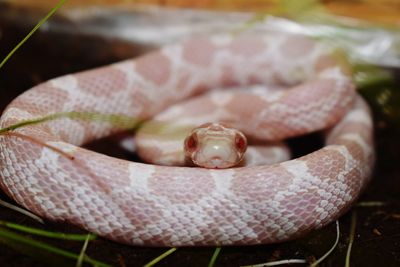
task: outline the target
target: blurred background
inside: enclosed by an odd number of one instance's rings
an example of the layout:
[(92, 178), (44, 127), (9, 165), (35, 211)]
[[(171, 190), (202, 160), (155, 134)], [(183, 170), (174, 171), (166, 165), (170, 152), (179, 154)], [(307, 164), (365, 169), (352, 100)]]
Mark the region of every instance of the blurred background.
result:
[[(78, 7), (94, 5), (108, 6), (123, 5), (153, 5), (165, 7), (171, 7), (213, 10), (238, 11), (260, 11), (260, 9), (270, 9), (279, 4), (280, 0), (200, 0), (196, 1), (180, 0), (93, 0), (70, 0), (67, 7)], [(331, 11), (336, 14), (341, 15), (366, 19), (384, 23), (391, 23), (399, 25), (400, 21), (399, 11), (400, 7), (400, 2), (397, 0), (322, 0), (321, 3)], [(17, 4), (21, 6), (38, 7), (51, 7), (55, 1), (49, 0), (20, 0)]]
[[(285, 31), (307, 34), (342, 48), (347, 54), (355, 69), (355, 78), (359, 86), (359, 91), (368, 101), (373, 109), (376, 128), (377, 165), (372, 182), (359, 200), (363, 203), (373, 203), (368, 207), (355, 207), (340, 219), (341, 229), (339, 244), (331, 255), (319, 266), (343, 266), (349, 238), (351, 214), (357, 213), (356, 234), (351, 257), (351, 266), (400, 266), (400, 169), (397, 162), (400, 158), (400, 31), (400, 0), (301, 0), (296, 1), (286, 0), (200, 0), (196, 1), (174, 0), (84, 0), (69, 0), (22, 46), (0, 70), (0, 111), (19, 94), (33, 86), (50, 78), (102, 65), (137, 56), (165, 44), (177, 41), (192, 35), (225, 33), (252, 30), (261, 32), (272, 28)], [(335, 241), (335, 225), (332, 224), (301, 239), (281, 244), (264, 246), (223, 248), (215, 266), (238, 266), (291, 258), (304, 258), (311, 262), (325, 253)], [(25, 216), (0, 206), (0, 266), (74, 266), (75, 262), (51, 252), (12, 240), (3, 235), (3, 221), (9, 221), (42, 229), (72, 233), (83, 233), (69, 224), (47, 223), (43, 226)], [(7, 54), (56, 4), (56, 0), (32, 0), (4, 1), (0, 2), (0, 59), (4, 58)], [(132, 247), (121, 245), (98, 238), (89, 244), (87, 255), (114, 266), (141, 266), (161, 254), (165, 249)], [(207, 266), (215, 248), (181, 248), (155, 266)], [(78, 254), (83, 243), (68, 241), (55, 241), (24, 234), (23, 237), (32, 238)], [(318, 147), (318, 137), (312, 135), (289, 141), (304, 153)], [(124, 157), (124, 153), (115, 148), (114, 144), (105, 140), (88, 147), (110, 155)], [(0, 192), (0, 199), (13, 203), (10, 199)]]

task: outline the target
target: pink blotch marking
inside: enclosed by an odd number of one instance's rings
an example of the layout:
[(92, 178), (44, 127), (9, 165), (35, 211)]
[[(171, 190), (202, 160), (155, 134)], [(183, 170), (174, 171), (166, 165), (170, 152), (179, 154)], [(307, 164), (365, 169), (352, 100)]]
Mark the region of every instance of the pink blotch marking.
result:
[(287, 86), (288, 84), (288, 83), (285, 79), (281, 72), (277, 71), (273, 71), (271, 77), (272, 75), (272, 83), (280, 86)]
[(83, 166), (83, 169), (87, 170), (91, 176), (95, 183), (101, 184), (101, 186), (105, 186), (108, 190), (114, 188), (125, 187), (129, 185), (130, 181), (129, 162), (115, 158), (109, 157), (102, 154), (97, 153), (79, 148), (77, 153), (75, 153), (76, 157), (75, 160), (77, 164)]
[(360, 135), (364, 141), (368, 143), (372, 143), (372, 137), (370, 127), (365, 124), (361, 122), (359, 122), (349, 121), (339, 126), (334, 135), (330, 137), (332, 141), (330, 142), (335, 142), (334, 140), (345, 134), (349, 134), (351, 133)]
[(237, 84), (237, 82), (235, 80), (235, 75), (236, 77), (235, 70), (232, 65), (224, 65), (222, 66), (221, 67), (221, 86), (225, 87), (236, 86)]
[(260, 38), (257, 38), (250, 36), (243, 35), (245, 36), (241, 36), (233, 41), (230, 46), (230, 50), (236, 54), (241, 55), (247, 57), (259, 56), (261, 52), (263, 52), (268, 47), (266, 43)]
[(320, 72), (323, 70), (337, 66), (338, 66), (338, 61), (334, 59), (335, 58), (331, 55), (322, 55), (317, 59), (315, 63), (314, 68), (316, 72)]
[(305, 156), (301, 158), (306, 164), (308, 168), (309, 173), (315, 177), (317, 177), (322, 180), (325, 180), (333, 178), (345, 168), (346, 159), (341, 153), (335, 150), (322, 148), (321, 150)]
[(317, 103), (318, 100), (323, 99), (329, 97), (332, 93), (332, 89), (334, 88), (335, 82), (329, 79), (319, 79), (317, 80), (311, 81), (294, 87), (289, 91), (281, 98), (279, 102), (283, 105), (287, 105), (289, 107), (298, 108), (299, 104), (301, 98), (301, 102), (306, 104), (313, 103)]
[(238, 93), (238, 96), (234, 98), (228, 103), (225, 106), (226, 110), (230, 113), (234, 114), (238, 114), (238, 117), (245, 118), (249, 121), (253, 118), (259, 115), (259, 113), (263, 111), (269, 105), (258, 96), (250, 93)]
[(191, 78), (191, 74), (187, 71), (182, 71), (178, 79), (176, 90), (179, 91), (186, 91), (190, 82)]
[(314, 47), (315, 46), (315, 42), (314, 42), (307, 37), (302, 35), (293, 35), (288, 38), (287, 39), (282, 46), (282, 50), (281, 52), (284, 57), (288, 58), (299, 57), (307, 55)]
[(140, 90), (134, 90), (130, 95), (130, 105), (136, 109), (137, 109), (137, 114), (133, 114), (135, 120), (136, 119), (146, 119), (149, 117), (154, 115), (154, 110), (160, 109), (163, 107), (160, 107), (154, 104), (152, 100), (145, 94)]
[(283, 205), (286, 207), (281, 209), (286, 211), (287, 213), (292, 215), (290, 216), (292, 217), (291, 221), (297, 221), (297, 225), (301, 225), (302, 227), (296, 231), (301, 231), (304, 229), (308, 228), (315, 223), (318, 214), (317, 214), (316, 210), (319, 205), (320, 201), (320, 197), (314, 188), (308, 190), (305, 192), (298, 193), (295, 195), (291, 195), (286, 197)]
[[(157, 147), (144, 147), (144, 148), (140, 146), (140, 142), (139, 142), (136, 149), (137, 149), (137, 153), (143, 161), (148, 162), (153, 162), (153, 160), (161, 157), (164, 153), (164, 152), (161, 148)], [(143, 141), (150, 138), (152, 137), (148, 137), (144, 134), (141, 134), (139, 138), (139, 135), (137, 138)]]
[(261, 166), (255, 167), (251, 170), (247, 169), (238, 169), (234, 176), (231, 189), (237, 196), (255, 202), (264, 201), (267, 199), (272, 199), (276, 193), (283, 190), (287, 190), (287, 188), (291, 183), (294, 177), (285, 168), (278, 165), (273, 166)]
[(141, 57), (136, 62), (136, 70), (144, 79), (152, 82), (157, 85), (163, 85), (167, 82), (171, 75), (171, 63), (169, 58), (160, 52), (154, 52), (156, 53), (151, 53)]
[(216, 109), (217, 108), (215, 104), (211, 101), (209, 96), (201, 96), (203, 95), (199, 96), (199, 97), (185, 103), (184, 103), (182, 107), (184, 111), (184, 114), (179, 114), (179, 116), (186, 115), (184, 116), (193, 117), (202, 116), (205, 114), (212, 114)]
[(209, 39), (205, 39), (197, 38), (199, 39), (194, 39), (189, 41), (184, 44), (183, 49), (183, 58), (190, 63), (195, 65), (204, 66), (209, 66), (212, 62), (214, 58), (214, 54), (216, 49), (213, 43), (208, 40)]
[(70, 100), (67, 92), (58, 89), (50, 85), (50, 83), (45, 83), (40, 85), (39, 85), (33, 89), (27, 91), (13, 101), (12, 106), (21, 110), (25, 110), (33, 115), (37, 115), (38, 116), (47, 114), (52, 113), (59, 110)]
[(114, 68), (110, 66), (106, 67), (102, 67), (92, 71), (87, 71), (76, 75), (78, 82), (78, 89), (93, 96), (110, 97), (116, 92), (121, 91), (126, 89), (127, 83), (127, 78), (125, 73), (120, 70)]
[(362, 147), (355, 141), (343, 138), (339, 138), (335, 143), (335, 144), (342, 145), (346, 146), (347, 149), (354, 159), (360, 162), (364, 162), (365, 158), (365, 154)]
[(131, 163), (129, 164), (135, 164), (135, 168), (132, 175), (131, 186), (127, 186), (125, 191), (121, 191), (119, 190), (112, 193), (113, 200), (118, 204), (122, 211), (123, 210), (126, 217), (131, 220), (132, 224), (135, 225), (135, 231), (138, 232), (143, 229), (145, 229), (148, 224), (152, 224), (163, 219), (162, 215), (164, 207), (156, 204), (153, 200), (149, 199), (147, 193), (143, 193), (140, 189), (130, 190), (131, 187), (136, 188), (137, 179), (140, 179), (143, 172), (146, 172), (147, 166), (148, 165)]
[(273, 63), (268, 61), (271, 59), (265, 58), (263, 62), (260, 62), (260, 64), (257, 64), (256, 69), (250, 73), (248, 73), (248, 75), (246, 83), (249, 84), (274, 84), (278, 85), (282, 83), (282, 81), (279, 81), (275, 79), (274, 74), (270, 74), (273, 70), (272, 65)]
[(351, 191), (350, 195), (354, 196), (358, 195), (358, 194), (362, 187), (363, 181), (362, 177), (361, 176), (361, 172), (356, 168), (354, 168), (343, 176), (345, 181), (350, 181), (351, 183), (349, 184), (350, 190)]

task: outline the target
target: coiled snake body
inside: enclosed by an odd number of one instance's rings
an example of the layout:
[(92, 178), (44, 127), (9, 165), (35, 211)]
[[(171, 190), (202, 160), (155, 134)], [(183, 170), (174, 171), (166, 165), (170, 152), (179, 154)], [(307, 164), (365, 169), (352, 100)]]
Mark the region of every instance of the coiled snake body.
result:
[(325, 147), (308, 155), (278, 164), (217, 170), (198, 168), (161, 166), (125, 161), (83, 149), (80, 145), (116, 132), (116, 128), (108, 123), (81, 121), (65, 118), (24, 127), (0, 136), (0, 186), (15, 201), (37, 214), (51, 220), (66, 221), (113, 240), (134, 245), (167, 246), (216, 245), (242, 245), (272, 243), (291, 239), (327, 224), (346, 211), (359, 195), (369, 179), (374, 159), (372, 144), (372, 122), (368, 107), (360, 97), (355, 94), (353, 83), (331, 52), (325, 47), (301, 36), (271, 33), (264, 36), (251, 34), (234, 37), (222, 36), (197, 38), (150, 53), (139, 58), (88, 71), (56, 78), (32, 88), (14, 100), (1, 116), (1, 127), (63, 111), (81, 111), (128, 115), (140, 119), (148, 119), (172, 104), (210, 89), (255, 84), (272, 84), (292, 88), (276, 95), (273, 100), (265, 100), (261, 97), (241, 97), (225, 101), (226, 107), (240, 106), (247, 133), (260, 139), (277, 140), (311, 131), (327, 128)]

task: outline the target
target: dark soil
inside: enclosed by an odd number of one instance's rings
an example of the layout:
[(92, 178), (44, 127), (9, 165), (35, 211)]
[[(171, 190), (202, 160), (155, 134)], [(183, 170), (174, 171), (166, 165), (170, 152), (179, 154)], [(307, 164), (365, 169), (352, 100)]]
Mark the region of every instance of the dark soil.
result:
[[(386, 205), (375, 207), (355, 207), (339, 219), (341, 232), (339, 244), (331, 255), (319, 266), (344, 266), (345, 257), (349, 238), (350, 221), (351, 213), (357, 212), (356, 234), (351, 255), (351, 266), (371, 267), (376, 266), (400, 266), (400, 168), (398, 164), (400, 152), (400, 132), (399, 127), (381, 120), (378, 113), (376, 119), (376, 140), (377, 162), (373, 179), (359, 201), (380, 201)], [(34, 35), (32, 39), (18, 51), (0, 72), (0, 111), (14, 98), (34, 85), (53, 77), (117, 61), (124, 58), (137, 55), (149, 48), (117, 39), (112, 40), (86, 34), (74, 35), (49, 31), (41, 31)], [(232, 266), (249, 265), (274, 260), (297, 258), (305, 258), (310, 261), (323, 255), (332, 245), (336, 236), (335, 224), (331, 224), (300, 239), (280, 244), (260, 246), (223, 248), (215, 266)], [(99, 238), (89, 244), (87, 254), (94, 259), (103, 261), (114, 266), (141, 266), (164, 252), (166, 248), (153, 248), (131, 247)], [(8, 9), (6, 5), (0, 4), (0, 60), (4, 57), (30, 29), (36, 17), (29, 11)], [(0, 240), (0, 266), (75, 266), (75, 262), (53, 255), (14, 247)], [(207, 266), (215, 248), (180, 248), (156, 266)], [(0, 220), (41, 228), (72, 233), (85, 233), (72, 225), (48, 222), (43, 226), (27, 217), (8, 209), (0, 207)], [(294, 139), (290, 143), (298, 155), (317, 148), (321, 142), (318, 135), (313, 135), (302, 138)], [(115, 147), (109, 138), (88, 146), (92, 149), (111, 155), (126, 158), (127, 154)], [(61, 248), (79, 253), (82, 246), (81, 242), (50, 240), (39, 239)], [(0, 192), (0, 198), (13, 204), (13, 201)]]

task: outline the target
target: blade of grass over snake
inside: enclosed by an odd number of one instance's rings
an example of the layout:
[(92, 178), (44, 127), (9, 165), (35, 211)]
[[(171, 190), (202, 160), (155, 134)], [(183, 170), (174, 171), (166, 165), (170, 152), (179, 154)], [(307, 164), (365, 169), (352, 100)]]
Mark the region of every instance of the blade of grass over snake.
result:
[[(43, 230), (26, 226), (10, 222), (2, 221), (0, 221), (0, 226), (4, 226), (10, 229), (39, 236), (50, 238), (67, 240), (80, 241), (84, 241), (88, 238), (86, 234), (68, 234), (60, 232), (55, 232)], [(90, 240), (95, 240), (97, 236), (93, 235), (90, 235)]]
[(91, 236), (92, 236), (89, 232), (86, 236), (86, 238), (81, 250), (79, 256), (77, 260), (76, 267), (82, 267), (83, 262), (85, 255), (85, 253), (87, 249), (89, 242), (90, 239), (91, 241)]
[(25, 215), (41, 223), (42, 224), (44, 224), (44, 222), (41, 218), (34, 214), (24, 209), (9, 203), (4, 201), (0, 199), (0, 205), (13, 210), (20, 213)]
[[(36, 248), (57, 255), (76, 260), (78, 259), (79, 255), (75, 253), (65, 250), (59, 248), (48, 244), (44, 242), (32, 239), (28, 237), (17, 234), (4, 228), (0, 227), (0, 239), (7, 241), (20, 243), (20, 244)], [(111, 267), (111, 265), (93, 259), (85, 255), (83, 261), (92, 265), (92, 266), (103, 267)]]
[(158, 263), (160, 261), (168, 256), (177, 250), (177, 248), (172, 248), (162, 254), (151, 261), (144, 265), (144, 267), (151, 267)]
[(64, 112), (56, 113), (45, 116), (39, 118), (22, 121), (4, 128), (0, 129), (0, 135), (17, 129), (26, 126), (33, 125), (50, 121), (62, 118), (68, 118), (78, 120), (87, 121), (91, 121), (106, 122), (116, 126), (122, 129), (130, 129), (136, 127), (140, 122), (139, 120), (132, 118), (128, 116), (111, 114), (106, 114), (90, 112), (78, 112), (73, 111), (69, 112)]
[(381, 207), (387, 205), (387, 203), (380, 201), (365, 201), (361, 202), (358, 202), (356, 205), (356, 207)]
[(208, 265), (208, 267), (212, 267), (214, 266), (219, 254), (221, 250), (221, 247), (217, 247), (216, 249), (215, 247), (215, 250), (212, 256)]
[(52, 15), (67, 1), (65, 0), (60, 0), (56, 5), (44, 18), (40, 20), (30, 32), (13, 48), (1, 62), (0, 65), (0, 70), (4, 65), (19, 48), (36, 32)]
[(346, 255), (345, 263), (345, 267), (350, 267), (350, 261), (351, 251), (354, 240), (356, 229), (357, 219), (357, 215), (355, 211), (353, 211), (351, 217), (350, 234), (349, 238), (349, 242)]
[(310, 263), (310, 267), (315, 267), (328, 257), (333, 251), (336, 247), (339, 241), (340, 235), (340, 231), (339, 222), (340, 221), (336, 220), (336, 239), (333, 245), (330, 250), (326, 252), (323, 256), (311, 264)]
[[(307, 263), (307, 261), (303, 259), (287, 259), (289, 260), (284, 260), (269, 262), (259, 264), (243, 266), (241, 267), (257, 267), (270, 266), (274, 266), (290, 264), (302, 264)], [(336, 239), (331, 249), (320, 258), (316, 261), (309, 265), (311, 267), (315, 267), (328, 257), (333, 251), (336, 247), (339, 241), (340, 233), (339, 223), (340, 222), (336, 221)]]
[(284, 260), (268, 262), (259, 264), (243, 266), (240, 267), (259, 267), (276, 266), (282, 265), (295, 264), (302, 264), (307, 263), (307, 261), (303, 259), (287, 259), (289, 260)]

